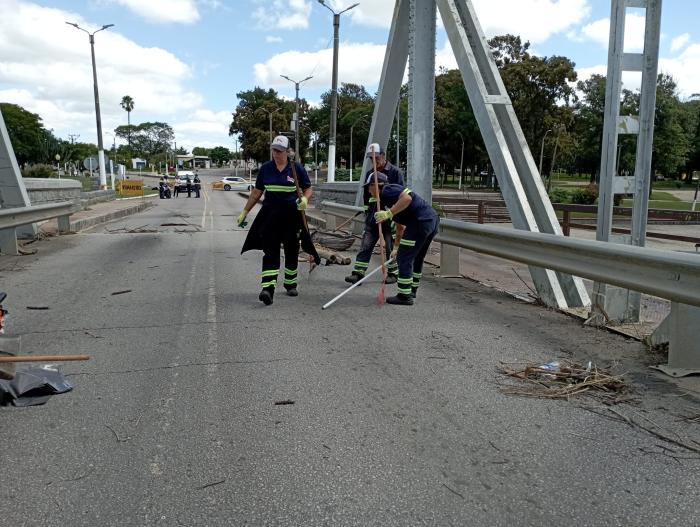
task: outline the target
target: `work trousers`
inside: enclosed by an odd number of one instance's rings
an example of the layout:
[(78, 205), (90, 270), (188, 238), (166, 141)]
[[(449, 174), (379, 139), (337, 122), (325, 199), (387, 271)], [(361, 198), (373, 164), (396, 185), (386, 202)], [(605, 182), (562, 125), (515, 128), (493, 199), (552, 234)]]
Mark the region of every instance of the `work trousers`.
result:
[(287, 290), (296, 288), (298, 282), (297, 275), (299, 248), (299, 232), (301, 227), (299, 213), (294, 209), (293, 211), (273, 214), (264, 230), (263, 252), (261, 280), (261, 288), (273, 291), (276, 285), (280, 268), (280, 245), (284, 248), (285, 263), (284, 272), (284, 286)]
[[(379, 233), (377, 225), (373, 217), (375, 211), (371, 209), (366, 213), (369, 217), (371, 213), (372, 218), (366, 218), (365, 225), (360, 250), (357, 255), (353, 269), (353, 273), (364, 276), (368, 269), (369, 263), (374, 249), (379, 240)], [(385, 251), (386, 259), (389, 260), (393, 247), (393, 243), (391, 222), (386, 221), (382, 223), (382, 231), (385, 243)], [(393, 262), (387, 266), (387, 274), (396, 274), (397, 270), (397, 262)]]
[(397, 252), (398, 274), (398, 294), (409, 295), (416, 292), (420, 284), (424, 259), (432, 241), (438, 232), (439, 219), (436, 215), (434, 219), (421, 221), (412, 221), (406, 227)]

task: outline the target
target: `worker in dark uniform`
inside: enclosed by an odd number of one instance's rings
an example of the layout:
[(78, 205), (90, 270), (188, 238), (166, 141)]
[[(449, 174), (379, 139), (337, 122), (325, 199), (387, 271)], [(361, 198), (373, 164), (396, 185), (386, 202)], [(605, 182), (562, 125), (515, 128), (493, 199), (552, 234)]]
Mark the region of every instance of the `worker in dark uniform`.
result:
[(194, 185), (195, 198), (200, 198), (201, 182), (197, 173), (196, 173), (194, 177), (193, 183)]
[[(414, 192), (402, 185), (390, 184), (384, 174), (379, 174), (377, 178), (379, 185), (379, 196), (382, 209), (373, 215), (378, 224), (393, 220), (397, 225), (396, 240), (396, 247), (393, 252), (398, 264), (398, 295), (385, 299), (388, 304), (413, 305), (422, 275), (423, 262), (432, 241), (438, 231), (439, 218), (432, 206)], [(378, 194), (372, 179), (367, 185), (371, 195), (376, 198)]]
[(187, 197), (189, 198), (191, 197), (192, 185), (192, 180), (189, 175), (190, 174), (187, 174), (186, 179), (186, 185)]
[(289, 139), (284, 136), (276, 136), (271, 145), (273, 159), (263, 164), (260, 169), (255, 185), (245, 206), (236, 221), (239, 227), (245, 227), (247, 215), (264, 193), (265, 197), (263, 204), (252, 225), (242, 249), (241, 253), (254, 249), (263, 250), (260, 300), (266, 305), (272, 304), (280, 267), (280, 245), (283, 245), (285, 261), (283, 285), (288, 296), (297, 297), (299, 242), (307, 254), (311, 256), (316, 264), (320, 263), (320, 259), (314, 247), (304, 220), (303, 214), (312, 195), (312, 189), (309, 177), (303, 166), (289, 159)]
[[(372, 197), (365, 186), (364, 194), (365, 224), (360, 250), (357, 255), (352, 273), (344, 279), (349, 283), (355, 283), (365, 276), (374, 249), (379, 239), (378, 227), (374, 217), (376, 210), (376, 198)], [(367, 157), (371, 158), (373, 152), (376, 162), (377, 171), (385, 175), (389, 183), (393, 184), (404, 185), (404, 179), (402, 171), (387, 161), (385, 153), (378, 143), (372, 143), (367, 150)], [(393, 243), (391, 222), (387, 221), (381, 226), (385, 243), (386, 258), (388, 259), (392, 251)], [(397, 266), (395, 262), (388, 265), (386, 281), (387, 284), (395, 283), (397, 279)], [(374, 174), (374, 166), (365, 174), (365, 182)]]

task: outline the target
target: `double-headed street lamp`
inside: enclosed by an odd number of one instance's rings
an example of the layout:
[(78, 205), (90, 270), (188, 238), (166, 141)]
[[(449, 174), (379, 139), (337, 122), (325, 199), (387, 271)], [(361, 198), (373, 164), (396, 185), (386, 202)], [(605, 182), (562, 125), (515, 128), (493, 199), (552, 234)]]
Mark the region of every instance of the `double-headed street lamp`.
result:
[(309, 76), (299, 81), (294, 80), (285, 75), (280, 75), (281, 77), (295, 84), (295, 95), (296, 111), (294, 119), (295, 143), (296, 161), (301, 162), (300, 156), (299, 139), (299, 86), (304, 82), (314, 77), (313, 76)]
[(65, 22), (70, 25), (88, 34), (91, 47), (91, 51), (93, 75), (94, 93), (96, 117), (98, 142), (98, 158), (100, 174), (100, 189), (106, 189), (106, 175), (102, 133), (100, 109), (96, 67), (94, 45), (94, 35), (98, 32), (114, 26), (114, 24), (103, 25), (100, 29), (90, 32), (80, 27), (77, 23)]
[(333, 13), (334, 40), (333, 57), (332, 83), (331, 100), (331, 117), (329, 134), (328, 161), (328, 172), (327, 181), (332, 183), (335, 179), (335, 163), (336, 141), (337, 111), (337, 96), (338, 64), (339, 32), (340, 19), (340, 15), (358, 6), (358, 2), (337, 13), (322, 0), (316, 0)]

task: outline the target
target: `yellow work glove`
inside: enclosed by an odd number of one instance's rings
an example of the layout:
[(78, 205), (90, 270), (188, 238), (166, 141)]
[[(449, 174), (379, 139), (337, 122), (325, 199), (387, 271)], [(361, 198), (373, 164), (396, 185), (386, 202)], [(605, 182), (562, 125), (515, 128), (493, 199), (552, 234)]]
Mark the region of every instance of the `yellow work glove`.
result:
[(376, 223), (380, 223), (387, 220), (391, 220), (393, 217), (393, 215), (390, 210), (382, 210), (375, 213), (374, 216)]
[(398, 247), (394, 247), (391, 252), (390, 257), (391, 259), (396, 260), (398, 249)]
[(296, 199), (297, 209), (301, 211), (305, 211), (307, 208), (308, 204), (308, 200), (306, 196), (301, 196), (303, 197)]
[(242, 228), (246, 227), (248, 223), (246, 219), (248, 212), (244, 209), (239, 215), (236, 220), (238, 227)]

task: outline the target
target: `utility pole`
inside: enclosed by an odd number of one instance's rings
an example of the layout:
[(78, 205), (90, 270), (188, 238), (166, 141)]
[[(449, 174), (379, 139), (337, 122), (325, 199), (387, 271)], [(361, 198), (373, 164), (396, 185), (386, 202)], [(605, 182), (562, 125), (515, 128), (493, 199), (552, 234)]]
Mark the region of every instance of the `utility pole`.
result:
[[(271, 144), (273, 139), (272, 128), (272, 115), (277, 112), (280, 111), (280, 108), (275, 108), (274, 110), (270, 111), (264, 108), (261, 108), (264, 112), (268, 114), (269, 120), (269, 144)], [(297, 102), (298, 100), (298, 84), (297, 86)], [(272, 154), (270, 150), (270, 159), (272, 159)], [(297, 103), (297, 113), (298, 111), (298, 101)]]
[(114, 24), (110, 24), (104, 25), (99, 29), (92, 33), (82, 28), (77, 23), (65, 22), (70, 25), (88, 34), (91, 48), (92, 68), (96, 118), (98, 142), (98, 158), (100, 174), (100, 187), (102, 190), (106, 189), (106, 180), (105, 161), (103, 144), (102, 131), (100, 108), (98, 87), (96, 71), (96, 66), (94, 46), (94, 35), (98, 32), (114, 26)]
[[(299, 86), (304, 82), (314, 77), (313, 76), (309, 76), (299, 81), (296, 81), (284, 75), (280, 75), (281, 77), (295, 84), (295, 96), (296, 110), (295, 115), (293, 120), (294, 124), (295, 138), (295, 143), (296, 161), (301, 162), (300, 156), (299, 139)], [(272, 137), (269, 141), (272, 142)]]
[(345, 9), (337, 13), (326, 4), (324, 0), (317, 1), (333, 13), (334, 40), (333, 55), (332, 85), (331, 96), (331, 112), (329, 145), (328, 150), (328, 171), (327, 182), (335, 182), (336, 133), (337, 121), (337, 92), (338, 70), (339, 36), (340, 15), (358, 6), (358, 2)]

